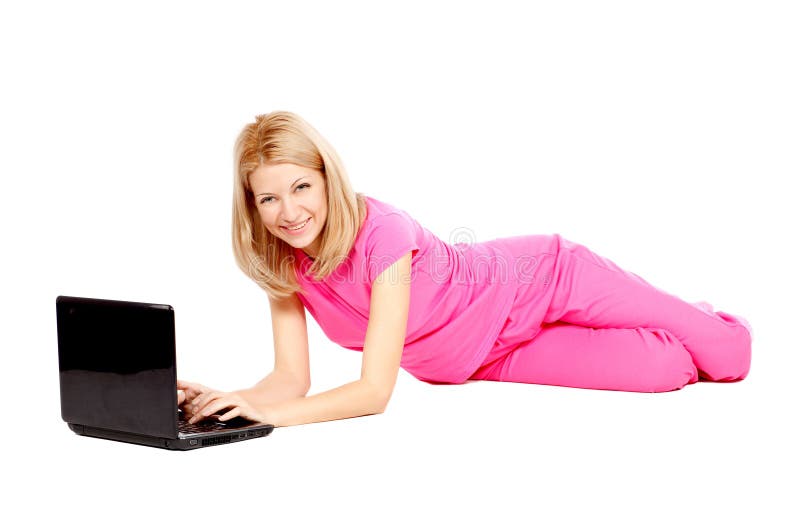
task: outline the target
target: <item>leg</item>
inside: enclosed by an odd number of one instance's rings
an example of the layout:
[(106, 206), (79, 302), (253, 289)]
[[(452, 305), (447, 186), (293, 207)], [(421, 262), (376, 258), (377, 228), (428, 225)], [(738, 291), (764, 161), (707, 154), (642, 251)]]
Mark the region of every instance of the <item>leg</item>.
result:
[[(660, 335), (679, 341), (689, 354), (701, 378), (716, 381), (731, 381), (743, 379), (749, 372), (751, 356), (751, 334), (749, 326), (742, 318), (720, 311), (716, 312), (706, 303), (690, 304), (653, 286), (637, 275), (622, 269), (609, 260), (594, 253), (585, 247), (562, 238), (554, 272), (554, 291), (543, 324), (562, 322), (596, 329), (644, 329), (651, 332), (662, 331)], [(622, 334), (618, 331), (609, 335), (620, 339)], [(636, 330), (640, 333), (625, 335), (641, 337), (641, 330)], [(602, 334), (594, 333), (595, 339)], [(570, 333), (579, 332), (571, 328)]]
[(558, 322), (544, 325), (534, 339), (520, 344), (506, 356), (482, 366), (470, 379), (541, 384), (607, 390), (617, 390), (637, 392), (661, 392), (681, 389), (685, 384), (698, 382), (698, 373), (689, 353), (673, 335), (665, 330), (641, 328), (621, 329), (608, 328), (597, 329)]

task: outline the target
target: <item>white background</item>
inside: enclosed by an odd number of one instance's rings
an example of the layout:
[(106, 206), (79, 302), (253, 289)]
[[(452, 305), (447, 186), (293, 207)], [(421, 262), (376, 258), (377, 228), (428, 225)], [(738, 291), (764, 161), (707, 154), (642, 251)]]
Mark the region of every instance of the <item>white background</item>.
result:
[[(0, 9), (2, 225), (2, 380), (4, 395), (4, 500), (28, 508), (49, 502), (85, 509), (141, 509), (146, 506), (421, 509), (751, 509), (797, 509), (797, 437), (798, 283), (797, 203), (800, 19), (791, 2), (502, 2), (403, 2), (390, 5), (339, 1), (326, 4), (302, 2), (49, 2), (4, 3)], [(672, 393), (646, 394), (492, 382), (449, 386), (424, 384), (402, 370), (389, 407), (380, 415), (277, 429), (270, 438), (182, 453), (75, 436), (60, 419), (54, 298), (60, 294), (173, 304), (176, 310), (179, 376), (229, 391), (251, 385), (271, 370), (273, 358), (268, 298), (235, 267), (230, 244), (232, 147), (235, 136), (255, 115), (279, 109), (296, 111), (320, 131), (340, 153), (355, 189), (404, 209), (445, 242), (456, 231), (473, 233), (476, 242), (512, 235), (560, 233), (688, 301), (709, 301), (716, 309), (745, 316), (754, 328), (753, 365), (747, 380), (730, 384), (698, 383)], [(359, 378), (361, 356), (328, 341), (308, 314), (313, 394)]]

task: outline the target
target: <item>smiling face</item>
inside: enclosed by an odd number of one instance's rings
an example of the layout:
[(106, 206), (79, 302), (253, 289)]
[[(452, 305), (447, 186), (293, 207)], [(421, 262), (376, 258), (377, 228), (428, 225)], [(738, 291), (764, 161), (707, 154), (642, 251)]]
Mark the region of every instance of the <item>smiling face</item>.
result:
[(253, 192), (255, 204), (263, 225), (274, 235), (294, 247), (302, 249), (311, 257), (316, 257), (320, 248), (322, 232), (327, 216), (327, 202), (325, 177), (320, 171), (288, 163), (260, 165), (248, 178), (250, 187)]

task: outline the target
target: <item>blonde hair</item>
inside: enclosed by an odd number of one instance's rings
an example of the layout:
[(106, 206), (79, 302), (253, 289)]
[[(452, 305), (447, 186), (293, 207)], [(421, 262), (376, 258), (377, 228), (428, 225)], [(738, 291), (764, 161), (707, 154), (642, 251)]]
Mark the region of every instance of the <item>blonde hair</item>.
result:
[(234, 148), (234, 176), (232, 222), (232, 242), (234, 255), (239, 268), (271, 297), (281, 299), (302, 291), (294, 271), (295, 258), (293, 247), (273, 234), (262, 224), (248, 178), (249, 174), (264, 164), (290, 163), (324, 173), (327, 198), (327, 218), (321, 234), (322, 238), (317, 256), (309, 270), (314, 279), (321, 280), (329, 275), (347, 258), (366, 215), (366, 202), (363, 194), (354, 192), (340, 158), (332, 147), (314, 128), (298, 115), (287, 111), (274, 111), (268, 114), (256, 116), (255, 122), (246, 125), (237, 137)]

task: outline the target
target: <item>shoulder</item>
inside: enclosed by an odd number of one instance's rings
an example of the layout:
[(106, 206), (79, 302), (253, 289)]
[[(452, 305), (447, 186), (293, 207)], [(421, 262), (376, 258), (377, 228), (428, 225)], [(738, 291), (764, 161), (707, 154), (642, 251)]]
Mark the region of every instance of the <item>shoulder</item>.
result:
[(385, 238), (392, 239), (416, 238), (416, 227), (414, 221), (408, 215), (398, 211), (378, 214), (371, 217), (365, 224), (364, 230), (367, 244), (376, 242)]
[(423, 237), (422, 228), (407, 212), (389, 203), (375, 199), (367, 196), (368, 206), (368, 214), (360, 230), (359, 237), (367, 255), (377, 246), (416, 245)]
[(421, 245), (418, 230), (414, 220), (404, 211), (389, 204), (373, 199), (363, 230), (362, 250), (367, 262), (367, 272), (371, 283), (385, 269), (410, 251), (412, 255), (419, 251)]

